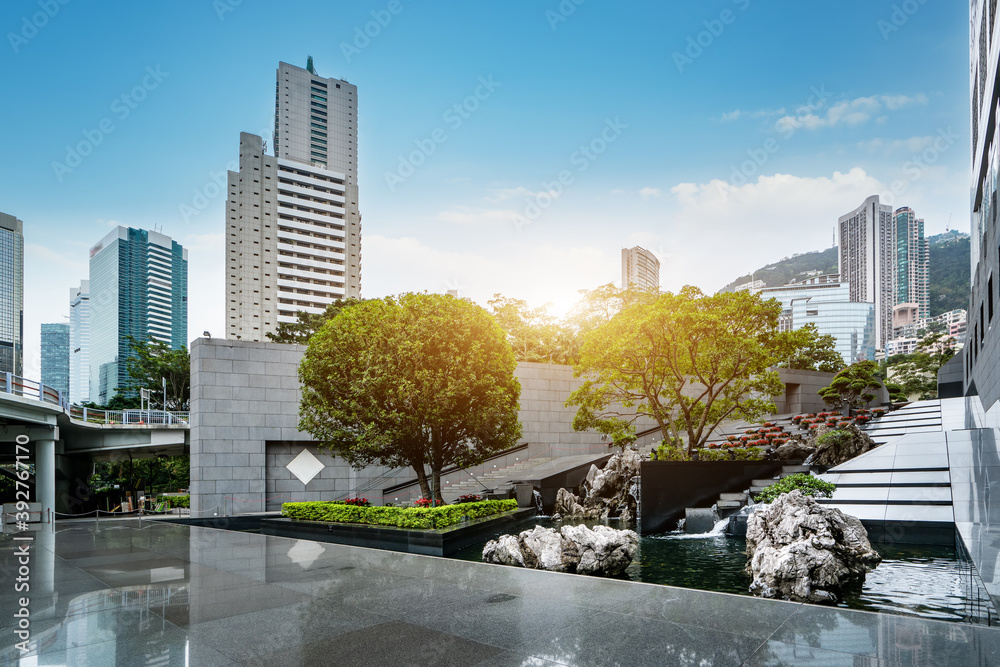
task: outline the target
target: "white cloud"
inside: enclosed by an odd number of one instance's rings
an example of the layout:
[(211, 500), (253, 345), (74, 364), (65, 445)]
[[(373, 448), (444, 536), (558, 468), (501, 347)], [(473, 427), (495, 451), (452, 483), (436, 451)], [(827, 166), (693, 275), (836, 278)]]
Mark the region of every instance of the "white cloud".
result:
[(776, 109), (765, 109), (750, 111), (738, 109), (728, 112), (724, 112), (721, 117), (721, 122), (730, 122), (738, 120), (742, 118), (758, 118), (779, 115), (786, 113), (786, 109), (783, 107)]
[(813, 130), (826, 127), (847, 126), (855, 126), (863, 124), (875, 117), (884, 109), (895, 111), (913, 105), (925, 105), (928, 101), (927, 95), (919, 94), (914, 96), (898, 95), (879, 95), (855, 98), (850, 100), (843, 100), (832, 104), (821, 114), (815, 113), (816, 109), (807, 107), (801, 108), (794, 115), (785, 115), (776, 122), (776, 129), (785, 132), (801, 129)]
[(663, 193), (660, 188), (648, 187), (643, 187), (638, 191), (641, 196), (645, 199), (653, 198), (657, 198), (661, 197)]
[(494, 224), (501, 223), (507, 225), (513, 224), (519, 214), (513, 210), (479, 208), (464, 206), (457, 206), (451, 209), (440, 212), (437, 216), (440, 221), (462, 224)]
[(536, 199), (540, 196), (559, 196), (553, 191), (533, 191), (521, 186), (514, 188), (502, 188), (493, 190), (493, 194), (484, 198), (487, 203), (494, 204), (511, 199), (524, 198)]
[(881, 154), (886, 155), (900, 152), (915, 153), (919, 153), (932, 144), (937, 137), (935, 136), (917, 136), (904, 139), (897, 139), (897, 140), (877, 138), (867, 141), (857, 142), (857, 148), (874, 154)]

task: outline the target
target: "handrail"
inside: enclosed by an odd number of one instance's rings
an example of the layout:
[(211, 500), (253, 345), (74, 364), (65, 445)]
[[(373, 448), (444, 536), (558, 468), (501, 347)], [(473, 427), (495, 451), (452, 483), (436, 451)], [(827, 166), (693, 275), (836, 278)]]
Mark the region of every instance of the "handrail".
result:
[(140, 409), (118, 410), (106, 410), (70, 404), (60, 390), (29, 379), (8, 372), (0, 374), (0, 393), (7, 393), (59, 406), (70, 418), (101, 425), (189, 425), (190, 413), (186, 411), (144, 410)]
[[(497, 453), (485, 459), (478, 465), (528, 448), (529, 443), (524, 443)], [(414, 479), (391, 486), (383, 489), (383, 493), (387, 495), (396, 491), (419, 483), (419, 479)], [(449, 474), (466, 469), (461, 466), (456, 465), (442, 469), (440, 473), (442, 475)]]

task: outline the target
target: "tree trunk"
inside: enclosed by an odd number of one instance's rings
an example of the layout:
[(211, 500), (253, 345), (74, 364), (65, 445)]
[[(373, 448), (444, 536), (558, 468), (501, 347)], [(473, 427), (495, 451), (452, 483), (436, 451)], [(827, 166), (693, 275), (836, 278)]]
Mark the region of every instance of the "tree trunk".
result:
[(441, 492), (441, 483), (440, 466), (435, 462), (432, 468), (432, 484), (435, 502), (434, 505), (439, 504), (444, 504)]
[(416, 474), (421, 491), (421, 497), (426, 498), (431, 498), (431, 493), (423, 464), (415, 464), (412, 466)]

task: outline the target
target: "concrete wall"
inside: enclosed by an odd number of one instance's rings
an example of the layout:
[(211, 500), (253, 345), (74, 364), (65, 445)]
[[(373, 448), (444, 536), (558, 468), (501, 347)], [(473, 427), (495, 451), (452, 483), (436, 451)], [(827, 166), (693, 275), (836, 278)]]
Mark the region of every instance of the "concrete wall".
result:
[[(383, 499), (381, 489), (415, 478), (411, 469), (390, 470), (377, 466), (355, 472), (346, 462), (315, 447), (309, 435), (298, 431), (299, 384), (296, 370), (306, 347), (297, 345), (200, 338), (191, 345), (191, 501), (193, 514), (235, 513), (278, 509), (284, 500), (329, 500), (359, 493), (378, 503), (387, 500), (407, 500), (420, 494), (416, 486)], [(522, 442), (529, 448), (469, 469), (473, 475), (522, 463), (527, 458), (554, 457), (607, 452), (607, 444), (599, 433), (572, 431), (574, 409), (563, 406), (571, 391), (580, 384), (569, 366), (521, 362), (514, 373), (521, 383)], [(324, 464), (324, 469), (306, 485), (284, 467), (305, 448)], [(467, 481), (469, 474), (459, 471), (444, 480)], [(654, 426), (650, 420), (639, 420), (637, 431)], [(657, 438), (648, 435), (640, 445)]]
[(776, 407), (776, 414), (805, 413), (821, 412), (827, 407), (818, 393), (819, 390), (829, 385), (835, 374), (822, 372), (779, 368), (778, 372), (780, 379), (785, 385), (785, 395), (774, 397), (774, 403)]

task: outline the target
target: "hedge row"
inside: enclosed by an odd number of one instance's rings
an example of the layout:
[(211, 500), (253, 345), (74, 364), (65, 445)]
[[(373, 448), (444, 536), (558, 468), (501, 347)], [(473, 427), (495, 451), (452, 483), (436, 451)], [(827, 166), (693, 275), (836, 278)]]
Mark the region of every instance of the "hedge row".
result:
[(190, 495), (184, 495), (182, 496), (169, 496), (161, 498), (168, 501), (171, 508), (190, 508)]
[(365, 507), (333, 502), (291, 502), (282, 504), (282, 515), (297, 520), (354, 523), (424, 529), (442, 528), (457, 524), (465, 517), (472, 519), (494, 515), (517, 509), (517, 501), (513, 499), (504, 500), (489, 500), (430, 508), (406, 508), (386, 506), (373, 506)]

